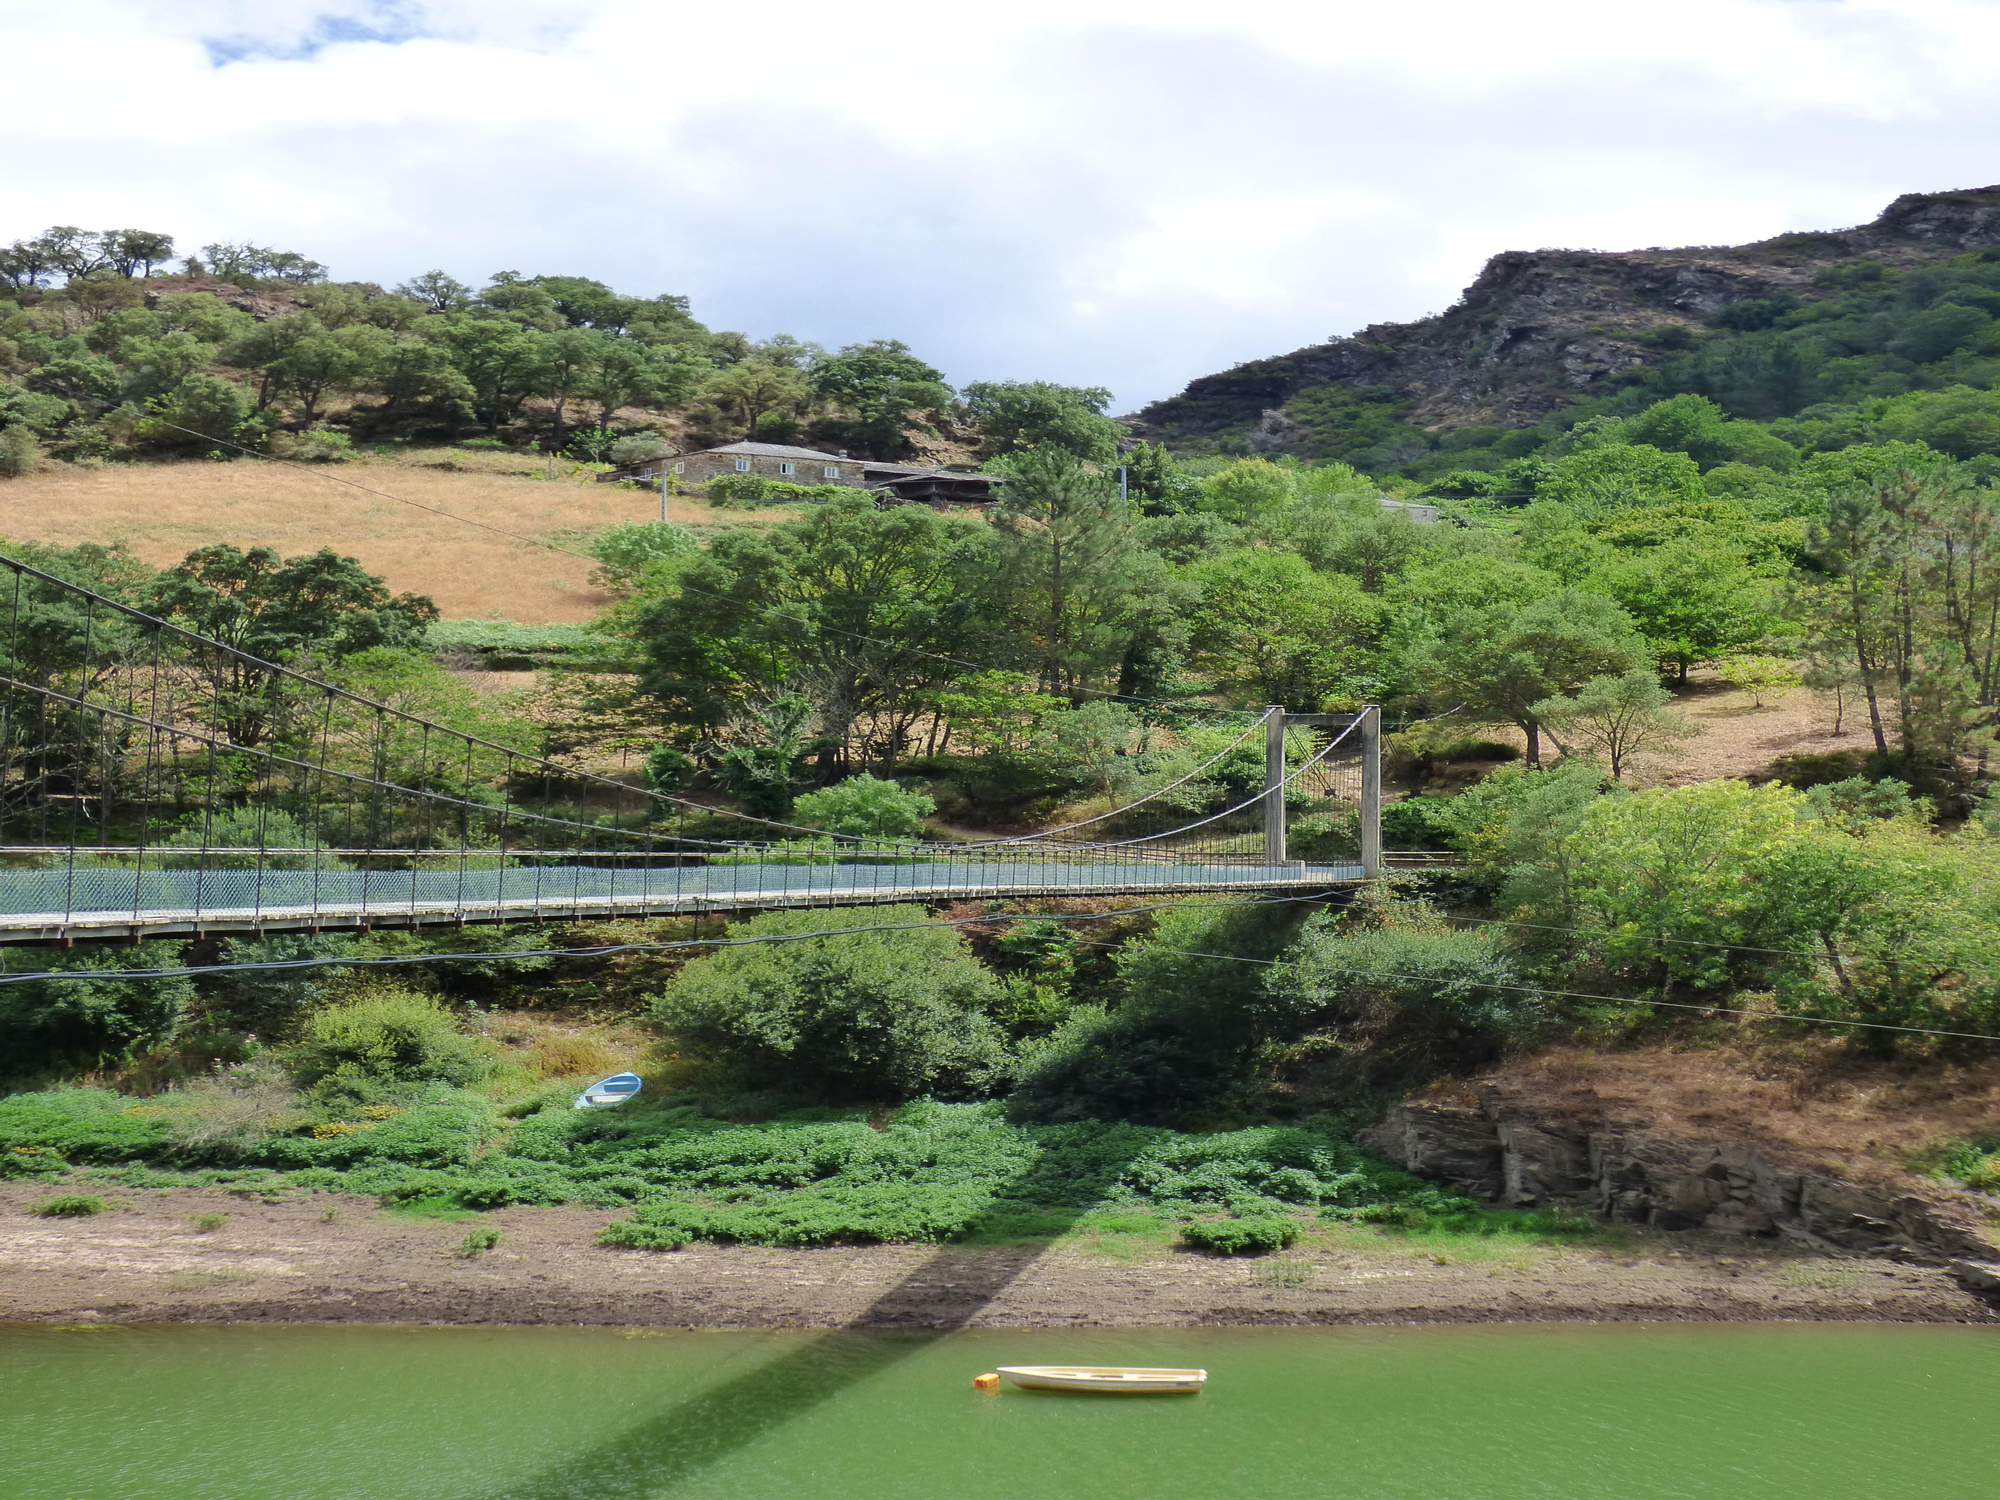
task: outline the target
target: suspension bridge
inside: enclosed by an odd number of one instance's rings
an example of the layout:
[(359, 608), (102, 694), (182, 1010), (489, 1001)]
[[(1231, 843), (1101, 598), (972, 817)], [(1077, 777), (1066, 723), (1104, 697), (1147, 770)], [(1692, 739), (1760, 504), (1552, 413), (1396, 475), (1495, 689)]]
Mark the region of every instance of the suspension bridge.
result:
[[(0, 558), (5, 638), (0, 664), (0, 942), (47, 942), (625, 918), (771, 908), (1036, 897), (1326, 891), (1380, 877), (1380, 713), (1296, 714), (1274, 705), (1203, 762), (1155, 789), (1089, 818), (1022, 836), (959, 842), (862, 838), (761, 818), (639, 785), (608, 767), (562, 763), (271, 662), (14, 559)], [(1262, 741), (1262, 779), (1244, 775)]]

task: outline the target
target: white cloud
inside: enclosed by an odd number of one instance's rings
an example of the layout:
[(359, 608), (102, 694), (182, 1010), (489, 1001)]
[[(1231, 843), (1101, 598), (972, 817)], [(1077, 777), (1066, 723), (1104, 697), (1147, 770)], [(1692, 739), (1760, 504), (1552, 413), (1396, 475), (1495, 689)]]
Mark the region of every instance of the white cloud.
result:
[(14, 71), (1, 105), (9, 237), (55, 222), (159, 226), (186, 244), (243, 237), (305, 251), (346, 275), (390, 282), (437, 264), (469, 279), (502, 268), (592, 274), (633, 292), (685, 291), (710, 325), (839, 341), (900, 336), (963, 380), (1034, 376), (1113, 386), (1122, 408), (1171, 392), (1191, 376), (1356, 327), (1444, 307), (1489, 254), (1505, 248), (1723, 242), (1866, 219), (1899, 191), (1975, 185), (1993, 178), (2000, 7), (1986, 0), (1675, 0), (1267, 4), (1234, 12), (1181, 0), (1035, 0), (983, 9), (873, 0), (839, 8), (779, 0), (755, 9), (615, 0), (325, 0), (81, 0), (61, 8), (2, 0), (12, 51), (51, 65)]

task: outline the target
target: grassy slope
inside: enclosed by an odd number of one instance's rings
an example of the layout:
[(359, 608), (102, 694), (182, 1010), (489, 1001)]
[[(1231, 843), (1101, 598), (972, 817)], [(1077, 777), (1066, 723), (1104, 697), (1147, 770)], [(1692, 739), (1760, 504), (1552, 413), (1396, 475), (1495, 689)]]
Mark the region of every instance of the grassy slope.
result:
[[(287, 556), (331, 546), (386, 578), (392, 589), (432, 596), (446, 618), (501, 616), (524, 624), (587, 622), (608, 601), (587, 582), (592, 563), (487, 532), (334, 482), (336, 477), (524, 535), (578, 547), (584, 534), (612, 524), (657, 518), (658, 496), (559, 476), (553, 482), (529, 476), (541, 468), (525, 456), (438, 448), (311, 469), (254, 460), (59, 468), (0, 485), (0, 536), (60, 544), (124, 541), (139, 558), (156, 565), (172, 563), (197, 547), (218, 543), (273, 546)], [(674, 499), (670, 519), (697, 526), (758, 523), (758, 511), (712, 512), (701, 500)]]

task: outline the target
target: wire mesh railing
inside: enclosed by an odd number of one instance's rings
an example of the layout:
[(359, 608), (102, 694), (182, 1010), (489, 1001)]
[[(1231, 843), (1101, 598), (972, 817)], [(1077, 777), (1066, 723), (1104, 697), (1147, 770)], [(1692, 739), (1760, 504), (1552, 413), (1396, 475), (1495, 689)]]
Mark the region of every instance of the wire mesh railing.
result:
[[(1224, 754), (1080, 827), (978, 844), (872, 840), (758, 818), (552, 763), (526, 746), (440, 723), (127, 606), (20, 561), (0, 559), (0, 933), (16, 937), (172, 930), (295, 928), (653, 913), (723, 907), (1052, 893), (1199, 889), (1352, 878), (1347, 844), (1334, 836), (1300, 848), (1278, 869), (1256, 836), (1257, 802), (1267, 794)], [(1345, 805), (1357, 773), (1317, 731), (1301, 731), (1281, 793), (1311, 821)]]

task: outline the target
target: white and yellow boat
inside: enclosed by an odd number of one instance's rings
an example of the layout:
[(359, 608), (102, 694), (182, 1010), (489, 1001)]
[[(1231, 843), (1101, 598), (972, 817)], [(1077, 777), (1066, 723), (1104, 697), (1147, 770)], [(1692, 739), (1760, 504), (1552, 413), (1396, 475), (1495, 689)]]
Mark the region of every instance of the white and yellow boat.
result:
[(1133, 1367), (1071, 1366), (998, 1366), (997, 1373), (1019, 1388), (1042, 1390), (1131, 1393), (1195, 1393), (1203, 1389), (1207, 1376), (1206, 1369)]

